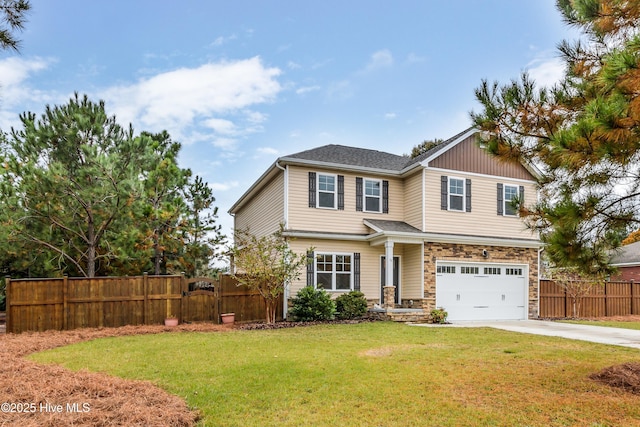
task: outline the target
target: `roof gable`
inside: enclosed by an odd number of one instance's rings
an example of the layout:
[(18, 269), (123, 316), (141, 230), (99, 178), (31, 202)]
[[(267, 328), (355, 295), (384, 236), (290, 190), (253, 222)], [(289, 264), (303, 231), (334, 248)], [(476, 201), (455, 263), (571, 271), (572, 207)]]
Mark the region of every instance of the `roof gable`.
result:
[(611, 260), (611, 265), (632, 264), (636, 264), (640, 263), (640, 241), (623, 246), (614, 251)]
[(500, 176), (517, 179), (528, 180), (536, 180), (535, 176), (526, 168), (520, 163), (509, 162), (503, 161), (489, 153), (478, 145), (476, 131), (468, 135), (464, 135), (457, 141), (451, 142), (445, 147), (441, 147), (442, 144), (435, 148), (440, 148), (425, 159), (428, 167), (443, 169), (454, 170), (485, 175)]

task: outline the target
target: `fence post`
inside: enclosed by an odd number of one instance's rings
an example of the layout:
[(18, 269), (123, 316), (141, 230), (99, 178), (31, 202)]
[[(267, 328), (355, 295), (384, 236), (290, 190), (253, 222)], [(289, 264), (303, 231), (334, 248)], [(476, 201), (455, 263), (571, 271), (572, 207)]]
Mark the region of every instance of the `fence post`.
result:
[(635, 305), (634, 303), (635, 301), (634, 288), (635, 288), (633, 279), (631, 279), (629, 283), (630, 284), (631, 304), (631, 309), (630, 311), (631, 315), (635, 315), (636, 314), (634, 309)]
[(6, 333), (13, 333), (13, 325), (11, 313), (11, 281), (10, 276), (5, 276), (5, 305), (6, 317), (5, 321)]
[(149, 292), (148, 285), (148, 273), (144, 271), (143, 276), (143, 294), (144, 292), (143, 301), (143, 322), (144, 326), (149, 324), (149, 318), (148, 320), (149, 314), (149, 309), (148, 305), (149, 303), (148, 296)]
[(63, 287), (62, 291), (63, 295), (63, 330), (68, 330), (68, 276), (64, 274), (63, 279)]
[[(186, 317), (185, 312), (186, 302), (185, 298), (189, 290), (187, 281), (185, 277), (184, 272), (181, 272), (180, 277), (180, 292), (181, 296), (180, 303), (180, 313), (178, 317), (179, 323), (183, 323)], [(184, 288), (186, 284), (186, 289)]]
[(604, 314), (606, 318), (608, 315), (608, 300), (607, 293), (608, 285), (607, 287), (608, 282), (605, 282), (604, 287), (604, 309), (605, 313)]

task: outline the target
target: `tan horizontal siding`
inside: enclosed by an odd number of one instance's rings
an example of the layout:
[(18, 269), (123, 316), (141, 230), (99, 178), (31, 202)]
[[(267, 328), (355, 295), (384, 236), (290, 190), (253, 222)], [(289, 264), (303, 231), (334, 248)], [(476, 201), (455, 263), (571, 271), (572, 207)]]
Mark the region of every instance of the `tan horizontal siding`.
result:
[(422, 204), (423, 200), (422, 193), (423, 189), (422, 182), (423, 179), (422, 174), (422, 167), (420, 171), (406, 178), (404, 182), (405, 194), (404, 200), (405, 202), (405, 208), (404, 206), (405, 216), (404, 221), (409, 224), (421, 230), (423, 225), (422, 217), (423, 213)]
[(278, 230), (279, 224), (284, 222), (284, 173), (279, 173), (258, 193), (235, 214), (234, 227), (239, 230), (249, 229), (252, 234), (259, 236), (270, 234)]
[(423, 264), (423, 252), (422, 245), (395, 245), (398, 246), (404, 246), (402, 263), (401, 299), (423, 299), (423, 283), (424, 279)]
[[(531, 182), (524, 182), (505, 178), (485, 177), (462, 173), (427, 170), (425, 177), (425, 187), (427, 195), (425, 206), (426, 226), (426, 232), (432, 232), (494, 237), (517, 238), (529, 239), (538, 237), (526, 229), (523, 221), (518, 217), (497, 216), (497, 183), (501, 183), (525, 187), (525, 205), (529, 206), (535, 203), (537, 196), (535, 184)], [(470, 178), (472, 182), (472, 212), (462, 212), (441, 210), (441, 201), (440, 192), (442, 175), (453, 176), (464, 179)]]
[[(361, 290), (369, 300), (380, 300), (381, 282), (380, 272), (381, 258), (385, 253), (384, 246), (371, 246), (365, 242), (355, 242), (332, 240), (295, 239), (290, 242), (290, 247), (294, 252), (302, 254), (311, 248), (316, 252), (335, 253), (360, 253), (361, 261)], [(396, 244), (394, 248), (394, 256), (399, 256), (401, 264), (401, 299), (422, 299), (422, 287), (423, 275), (422, 266), (423, 260), (422, 245), (414, 245)], [(306, 285), (306, 269), (302, 268), (299, 279), (293, 282), (290, 289), (291, 298)], [(336, 296), (344, 292), (331, 292)]]
[[(363, 223), (364, 218), (391, 220), (404, 221), (404, 188), (403, 181), (399, 178), (382, 177), (373, 175), (348, 173), (336, 170), (323, 170), (289, 166), (289, 205), (288, 228), (294, 230), (353, 233), (364, 234), (371, 232)], [(324, 172), (344, 176), (344, 210), (315, 208), (310, 208), (308, 200), (308, 175), (310, 171), (320, 173)], [(363, 178), (384, 179), (389, 181), (389, 214), (356, 211), (356, 186), (355, 181), (358, 176)]]

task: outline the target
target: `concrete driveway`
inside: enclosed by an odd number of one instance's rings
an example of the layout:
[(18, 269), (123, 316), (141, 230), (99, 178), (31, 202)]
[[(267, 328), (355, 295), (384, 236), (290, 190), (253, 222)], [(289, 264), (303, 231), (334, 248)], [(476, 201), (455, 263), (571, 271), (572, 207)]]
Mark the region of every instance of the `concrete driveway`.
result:
[[(488, 327), (515, 332), (559, 337), (605, 344), (622, 346), (640, 349), (640, 330), (633, 330), (627, 329), (573, 324), (536, 320), (515, 320), (513, 321), (496, 321), (458, 322), (448, 325), (441, 325), (447, 327)], [(435, 326), (433, 325), (417, 325), (420, 326)]]

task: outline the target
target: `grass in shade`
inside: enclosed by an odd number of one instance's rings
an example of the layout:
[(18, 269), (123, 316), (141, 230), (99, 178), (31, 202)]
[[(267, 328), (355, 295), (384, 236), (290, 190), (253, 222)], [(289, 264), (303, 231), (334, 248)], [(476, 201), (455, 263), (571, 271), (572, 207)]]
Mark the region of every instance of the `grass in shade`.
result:
[(73, 370), (89, 369), (131, 379), (148, 380), (185, 399), (189, 405), (202, 414), (201, 424), (209, 426), (573, 426), (640, 426), (640, 397), (595, 382), (587, 376), (611, 365), (640, 360), (638, 350), (548, 337), (521, 334), (483, 328), (418, 327), (386, 322), (349, 325), (326, 325), (277, 330), (235, 331), (224, 333), (179, 333), (105, 338), (47, 351), (29, 357), (39, 362), (61, 364)]

